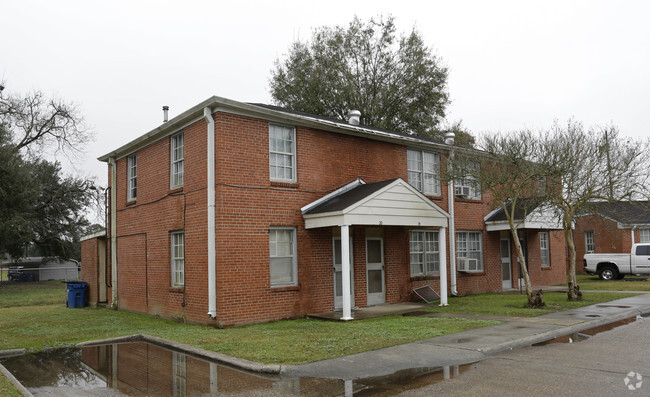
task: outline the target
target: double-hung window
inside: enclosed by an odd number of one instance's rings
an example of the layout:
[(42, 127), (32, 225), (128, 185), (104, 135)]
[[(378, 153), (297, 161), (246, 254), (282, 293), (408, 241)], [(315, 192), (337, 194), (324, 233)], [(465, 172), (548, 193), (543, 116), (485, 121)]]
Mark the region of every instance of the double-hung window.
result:
[(439, 275), (440, 267), (439, 242), (439, 236), (438, 231), (416, 231), (410, 231), (410, 255), (411, 277), (431, 275)]
[(467, 171), (465, 176), (461, 178), (457, 178), (455, 181), (455, 196), (468, 199), (477, 200), (481, 200), (481, 188), (477, 176), (480, 172), (480, 167), (479, 163), (473, 162), (467, 164)]
[(296, 156), (295, 133), (295, 129), (291, 127), (282, 126), (271, 124), (269, 127), (269, 169), (271, 181), (292, 182), (296, 182)]
[(274, 227), (269, 229), (270, 274), (271, 287), (284, 286), (292, 286), (297, 284), (296, 237), (296, 228)]
[(594, 241), (594, 232), (592, 231), (587, 231), (584, 233), (585, 239), (585, 253), (593, 253), (595, 252)]
[(549, 232), (540, 232), (540, 251), (541, 263), (541, 267), (550, 267), (550, 259)]
[(184, 231), (175, 231), (170, 234), (171, 240), (171, 273), (172, 287), (184, 287)]
[(483, 272), (482, 251), (482, 239), (481, 232), (462, 231), (456, 233), (457, 267), (459, 271), (470, 272)]
[(640, 243), (650, 243), (650, 229), (639, 229), (640, 239)]
[(441, 195), (440, 178), (440, 158), (438, 154), (423, 151), (407, 149), (407, 163), (409, 184), (426, 195)]
[(134, 155), (129, 156), (127, 160), (127, 200), (132, 201), (136, 200), (137, 194), (137, 154), (132, 154)]
[(171, 165), (170, 186), (172, 189), (182, 187), (184, 183), (184, 136), (182, 132), (171, 137)]

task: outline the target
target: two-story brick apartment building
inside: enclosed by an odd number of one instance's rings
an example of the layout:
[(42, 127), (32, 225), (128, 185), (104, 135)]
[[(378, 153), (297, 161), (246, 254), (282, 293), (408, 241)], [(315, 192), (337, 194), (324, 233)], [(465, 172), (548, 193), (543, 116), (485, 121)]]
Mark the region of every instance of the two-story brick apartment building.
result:
[[(353, 117), (349, 123), (265, 105), (242, 103), (214, 96), (99, 159), (108, 163), (110, 191), (105, 267), (101, 267), (102, 245), (90, 239), (83, 242), (83, 279), (89, 282), (91, 303), (102, 302), (126, 310), (223, 326), (267, 321), (341, 309), (346, 320), (352, 317), (350, 308), (411, 300), (414, 288), (429, 285), (444, 294), (465, 294), (517, 287), (517, 265), (507, 230), (487, 231), (484, 218), (491, 211), (488, 195), (470, 178), (450, 184), (440, 178), (451, 150), (460, 150), (451, 144), (439, 143), (360, 125)], [(550, 229), (525, 229), (529, 268), (534, 284), (563, 283), (565, 276), (565, 244), (560, 232)]]

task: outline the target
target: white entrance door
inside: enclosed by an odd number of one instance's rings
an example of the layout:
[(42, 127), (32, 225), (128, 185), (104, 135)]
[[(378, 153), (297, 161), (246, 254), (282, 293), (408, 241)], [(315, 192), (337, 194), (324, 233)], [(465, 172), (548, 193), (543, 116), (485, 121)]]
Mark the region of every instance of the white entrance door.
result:
[(501, 264), (502, 272), (502, 289), (508, 289), (512, 288), (512, 276), (511, 267), (510, 242), (508, 238), (500, 239)]
[[(341, 243), (341, 238), (336, 236), (333, 240), (333, 254), (334, 280), (334, 291), (335, 301), (334, 305), (336, 310), (342, 308), (342, 266)], [(354, 280), (352, 240), (350, 237), (350, 247), (349, 251), (350, 263), (350, 274), (351, 286), (350, 290), (351, 306), (354, 306)]]
[(383, 245), (383, 239), (379, 237), (368, 237), (366, 240), (366, 253), (367, 285), (367, 304), (370, 306), (385, 303), (385, 281), (384, 268)]

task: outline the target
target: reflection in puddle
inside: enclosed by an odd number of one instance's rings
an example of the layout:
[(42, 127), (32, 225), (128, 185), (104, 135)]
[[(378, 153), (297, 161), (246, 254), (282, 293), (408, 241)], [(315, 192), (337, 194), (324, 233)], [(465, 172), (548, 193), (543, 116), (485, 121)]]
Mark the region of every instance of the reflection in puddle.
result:
[(548, 344), (557, 343), (573, 343), (585, 340), (599, 333), (611, 330), (620, 326), (628, 324), (633, 322), (637, 320), (636, 316), (635, 316), (600, 326), (584, 330), (580, 332), (562, 336), (546, 341), (534, 344), (532, 346), (543, 346)]
[(311, 378), (296, 378), (247, 372), (160, 347), (149, 343), (138, 342), (114, 344), (80, 348), (57, 349), (2, 359), (1, 363), (29, 390), (36, 395), (62, 396), (79, 393), (82, 389), (86, 395), (117, 396), (198, 396), (221, 395), (266, 396), (285, 396), (290, 395), (315, 396), (386, 395), (421, 387), (455, 377), (469, 365), (438, 368), (425, 368), (402, 371), (389, 376), (350, 381), (346, 380)]

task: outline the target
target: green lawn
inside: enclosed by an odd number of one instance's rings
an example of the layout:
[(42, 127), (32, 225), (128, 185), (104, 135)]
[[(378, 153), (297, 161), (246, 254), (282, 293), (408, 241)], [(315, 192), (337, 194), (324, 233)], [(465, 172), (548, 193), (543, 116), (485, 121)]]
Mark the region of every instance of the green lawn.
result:
[(0, 374), (0, 396), (5, 397), (22, 397), (23, 395), (1, 372)]
[(491, 293), (479, 294), (462, 297), (453, 297), (449, 298), (449, 306), (444, 307), (434, 306), (429, 311), (437, 312), (507, 316), (532, 317), (555, 312), (628, 297), (634, 295), (629, 293), (611, 293), (607, 292), (599, 293), (584, 293), (583, 300), (575, 302), (568, 302), (566, 292), (546, 292), (544, 295), (545, 308), (536, 309), (532, 309), (525, 307), (527, 300), (525, 294), (509, 294)]
[[(143, 333), (254, 361), (270, 364), (297, 364), (321, 360), (410, 342), (495, 324), (491, 321), (455, 318), (433, 318), (397, 315), (347, 322), (332, 322), (306, 319), (282, 321), (223, 329), (184, 324), (145, 315), (107, 309), (80, 308), (65, 308), (65, 284), (58, 282), (0, 283), (0, 350), (16, 348), (41, 349), (48, 347), (70, 346), (78, 342)], [(430, 311), (517, 316), (534, 316), (631, 296), (623, 293), (586, 293), (583, 302), (567, 302), (565, 293), (545, 293), (546, 309), (528, 309), (524, 307), (526, 300), (525, 295), (492, 293), (449, 299), (449, 306), (442, 308), (432, 304)], [(0, 375), (0, 395), (11, 395), (16, 390)]]
[(621, 280), (602, 281), (597, 275), (577, 275), (577, 281), (581, 290), (616, 291), (650, 291), (650, 281), (630, 281), (633, 279), (637, 279), (642, 278), (629, 275)]
[(66, 284), (60, 281), (42, 281), (40, 282), (13, 282), (0, 284), (0, 308), (27, 306), (50, 305), (59, 303), (65, 303), (66, 295)]

